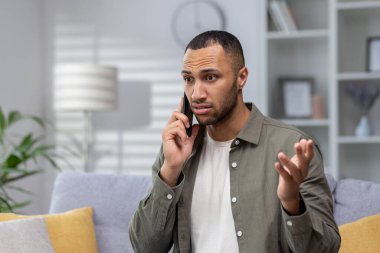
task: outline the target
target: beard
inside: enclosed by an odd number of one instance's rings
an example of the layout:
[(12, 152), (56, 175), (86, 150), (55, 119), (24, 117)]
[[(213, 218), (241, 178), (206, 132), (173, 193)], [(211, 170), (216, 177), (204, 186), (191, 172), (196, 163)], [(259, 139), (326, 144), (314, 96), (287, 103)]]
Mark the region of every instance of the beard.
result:
[(237, 84), (235, 80), (230, 90), (227, 94), (227, 98), (222, 98), (221, 108), (210, 116), (206, 118), (202, 119), (198, 117), (195, 115), (197, 120), (200, 125), (214, 125), (218, 123), (222, 122), (231, 114), (237, 103), (238, 91)]

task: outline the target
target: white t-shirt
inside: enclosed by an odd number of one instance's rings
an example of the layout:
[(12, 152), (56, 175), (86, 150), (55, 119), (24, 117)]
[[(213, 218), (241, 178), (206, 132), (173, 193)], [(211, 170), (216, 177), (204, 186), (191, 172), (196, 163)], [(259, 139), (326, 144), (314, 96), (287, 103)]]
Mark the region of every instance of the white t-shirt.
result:
[(192, 252), (202, 253), (205, 252), (226, 252), (230, 253), (239, 252), (231, 206), (230, 187), (229, 155), (230, 147), (232, 141), (220, 142), (215, 141), (206, 134), (204, 145), (202, 149), (194, 187), (191, 209), (191, 234)]

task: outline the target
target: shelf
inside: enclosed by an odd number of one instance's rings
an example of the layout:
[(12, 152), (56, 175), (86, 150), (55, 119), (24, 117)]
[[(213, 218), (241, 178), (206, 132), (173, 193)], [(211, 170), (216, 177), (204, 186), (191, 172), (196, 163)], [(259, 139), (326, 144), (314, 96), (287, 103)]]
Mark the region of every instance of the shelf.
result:
[(328, 30), (301, 30), (297, 31), (291, 31), (287, 32), (277, 31), (268, 32), (267, 35), (267, 39), (270, 40), (277, 40), (290, 39), (319, 38), (327, 38), (328, 36)]
[(350, 10), (365, 9), (380, 8), (380, 1), (355, 1), (353, 2), (339, 2), (337, 5), (337, 9), (340, 10)]
[(338, 76), (338, 80), (340, 81), (344, 81), (363, 80), (373, 80), (380, 79), (380, 72), (353, 72), (349, 73), (340, 73)]
[(347, 136), (345, 137), (339, 137), (339, 143), (342, 144), (380, 144), (380, 136), (363, 137)]
[(299, 127), (327, 127), (329, 124), (329, 120), (327, 119), (279, 119), (282, 121), (290, 125), (293, 125)]

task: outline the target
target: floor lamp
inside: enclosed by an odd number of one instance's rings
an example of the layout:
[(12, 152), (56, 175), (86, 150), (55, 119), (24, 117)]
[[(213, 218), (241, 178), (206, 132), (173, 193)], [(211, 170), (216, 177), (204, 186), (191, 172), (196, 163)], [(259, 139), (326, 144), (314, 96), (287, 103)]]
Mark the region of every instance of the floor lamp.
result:
[(117, 69), (113, 67), (90, 64), (59, 64), (55, 69), (54, 96), (54, 107), (56, 111), (75, 111), (83, 112), (85, 117), (84, 128), (85, 135), (83, 145), (84, 165), (85, 171), (91, 171), (91, 155), (93, 139), (92, 132), (92, 119), (91, 121), (92, 112), (110, 110), (115, 109), (117, 105)]

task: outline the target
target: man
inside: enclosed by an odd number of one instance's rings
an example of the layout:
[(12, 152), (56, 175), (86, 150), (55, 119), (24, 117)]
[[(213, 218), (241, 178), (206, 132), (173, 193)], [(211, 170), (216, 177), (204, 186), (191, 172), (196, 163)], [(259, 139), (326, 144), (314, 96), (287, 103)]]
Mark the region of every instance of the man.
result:
[(336, 223), (334, 222), (332, 199), (324, 174), (322, 157), (317, 146), (303, 133), (297, 129), (266, 117), (252, 104), (244, 104), (242, 91), (248, 77), (248, 71), (245, 66), (243, 53), (239, 40), (231, 34), (221, 31), (209, 31), (196, 36), (185, 49), (182, 74), (184, 80), (185, 92), (192, 110), (200, 125), (194, 125), (191, 137), (187, 136), (186, 129), (190, 127), (189, 119), (181, 112), (183, 101), (171, 116), (162, 133), (162, 148), (153, 167), (153, 186), (148, 196), (142, 200), (130, 224), (130, 239), (136, 252), (169, 252), (174, 242), (174, 252), (337, 252), (341, 243)]

